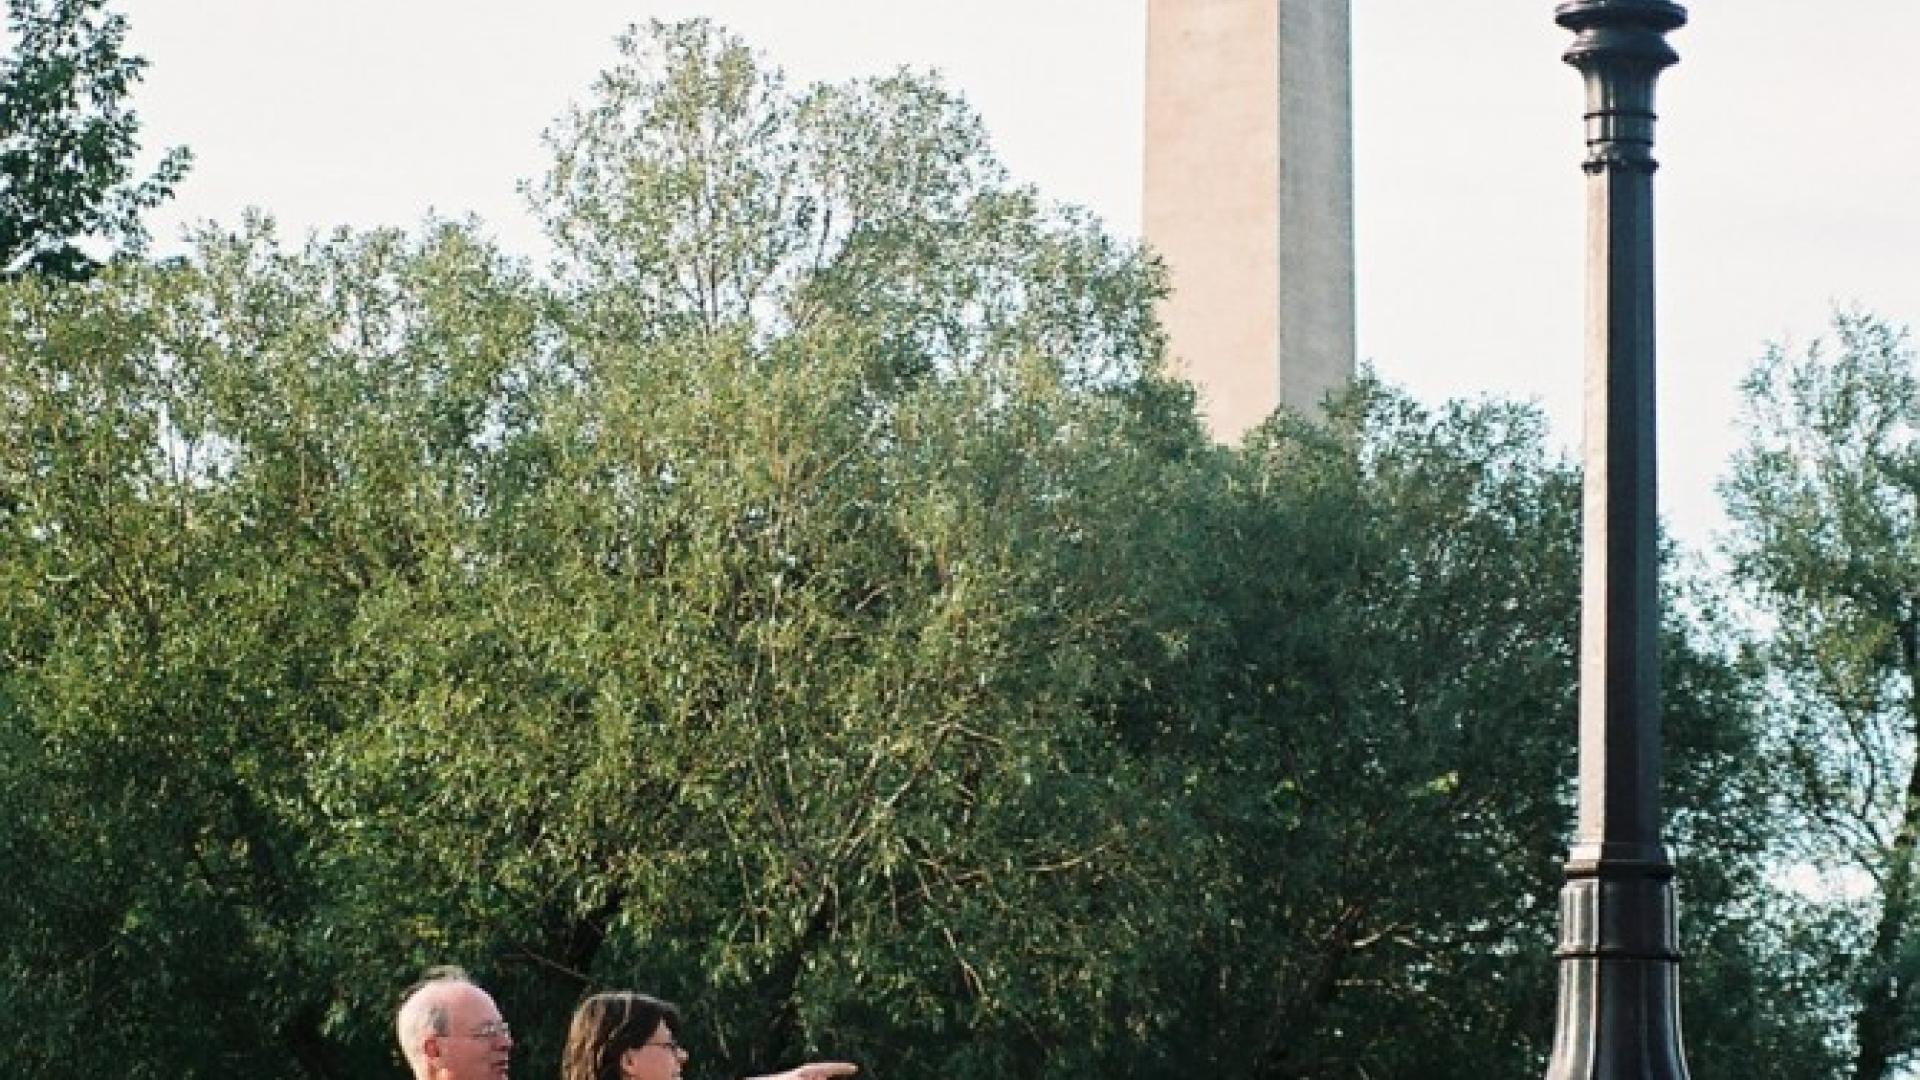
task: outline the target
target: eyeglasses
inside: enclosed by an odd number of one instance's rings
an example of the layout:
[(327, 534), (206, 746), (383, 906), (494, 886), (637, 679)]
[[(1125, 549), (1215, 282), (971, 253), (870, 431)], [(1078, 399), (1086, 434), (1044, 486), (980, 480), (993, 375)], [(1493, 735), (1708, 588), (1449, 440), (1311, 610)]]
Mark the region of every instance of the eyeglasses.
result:
[(510, 1037), (511, 1033), (510, 1025), (504, 1021), (497, 1021), (482, 1025), (471, 1033), (449, 1033), (448, 1037), (459, 1037), (489, 1040), (501, 1039)]
[(690, 1053), (685, 1047), (673, 1040), (657, 1042), (646, 1042), (639, 1045), (643, 1047), (657, 1047), (664, 1048), (677, 1055)]

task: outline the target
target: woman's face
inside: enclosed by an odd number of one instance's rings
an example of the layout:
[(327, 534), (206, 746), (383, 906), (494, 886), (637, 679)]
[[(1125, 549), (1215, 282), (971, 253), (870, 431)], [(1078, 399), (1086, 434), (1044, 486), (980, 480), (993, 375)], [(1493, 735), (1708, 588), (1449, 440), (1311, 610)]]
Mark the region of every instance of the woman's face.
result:
[(644, 1044), (624, 1051), (621, 1061), (621, 1074), (624, 1080), (679, 1080), (681, 1067), (689, 1055), (678, 1046), (675, 1035), (666, 1022), (662, 1020)]

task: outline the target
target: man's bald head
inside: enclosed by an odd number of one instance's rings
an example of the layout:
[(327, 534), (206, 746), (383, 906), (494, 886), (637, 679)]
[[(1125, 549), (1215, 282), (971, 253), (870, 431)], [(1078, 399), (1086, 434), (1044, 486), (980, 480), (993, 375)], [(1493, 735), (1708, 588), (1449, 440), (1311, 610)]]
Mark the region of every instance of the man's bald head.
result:
[(458, 968), (438, 968), (406, 992), (396, 1016), (396, 1032), (401, 1049), (416, 1080), (479, 1080), (505, 1077), (512, 1039), (490, 996)]

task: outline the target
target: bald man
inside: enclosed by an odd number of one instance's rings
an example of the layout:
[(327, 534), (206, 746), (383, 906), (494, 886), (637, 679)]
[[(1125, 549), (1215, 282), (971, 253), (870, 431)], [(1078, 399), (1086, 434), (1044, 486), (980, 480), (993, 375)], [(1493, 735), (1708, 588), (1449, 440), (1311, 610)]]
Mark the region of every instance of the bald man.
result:
[(438, 968), (407, 992), (395, 1018), (398, 1040), (415, 1080), (506, 1080), (513, 1042), (508, 1026), (490, 996), (458, 968)]

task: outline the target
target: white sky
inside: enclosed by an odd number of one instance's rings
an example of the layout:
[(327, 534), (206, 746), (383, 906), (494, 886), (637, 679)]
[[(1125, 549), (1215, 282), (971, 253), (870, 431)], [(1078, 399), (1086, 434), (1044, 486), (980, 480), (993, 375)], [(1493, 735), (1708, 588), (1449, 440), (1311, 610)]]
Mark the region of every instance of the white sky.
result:
[[(273, 212), (290, 238), (337, 225), (417, 224), (426, 213), (478, 214), (513, 251), (541, 250), (513, 185), (543, 170), (539, 133), (613, 56), (612, 37), (630, 22), (705, 14), (740, 33), (800, 82), (880, 73), (901, 65), (941, 70), (983, 114), (1013, 172), (1055, 198), (1091, 207), (1121, 234), (1138, 234), (1145, 0), (126, 0), (134, 50), (153, 63), (137, 99), (148, 149), (185, 143), (198, 159), (178, 198), (152, 222), (163, 244), (193, 220), (233, 224), (248, 205)], [(1671, 37), (1683, 60), (1662, 79), (1657, 157), (1663, 513), (1696, 546), (1721, 523), (1712, 486), (1733, 446), (1737, 381), (1768, 340), (1804, 341), (1823, 332), (1831, 308), (1855, 303), (1904, 323), (1920, 322), (1920, 102), (1920, 0), (1692, 0), (1692, 24)], [(1579, 77), (1558, 58), (1571, 37), (1552, 23), (1552, 0), (1353, 0), (1360, 355), (1426, 401), (1489, 394), (1541, 401), (1567, 445), (1578, 440), (1584, 231)]]

